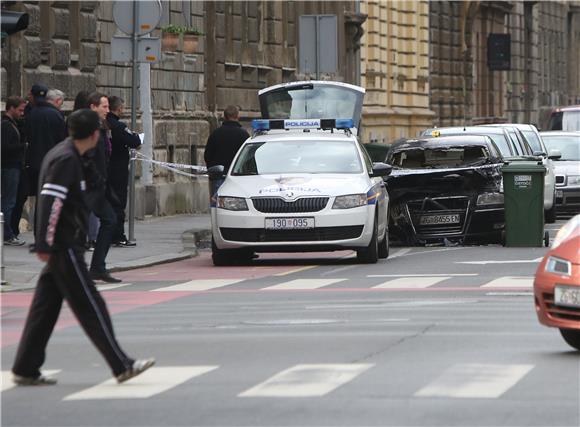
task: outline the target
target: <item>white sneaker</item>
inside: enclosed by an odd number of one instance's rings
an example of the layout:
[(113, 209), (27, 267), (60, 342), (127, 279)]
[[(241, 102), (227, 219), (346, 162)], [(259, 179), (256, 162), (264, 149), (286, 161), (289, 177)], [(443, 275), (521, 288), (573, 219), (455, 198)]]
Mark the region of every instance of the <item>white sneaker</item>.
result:
[(143, 359), (137, 360), (133, 363), (132, 367), (117, 376), (116, 377), (118, 383), (122, 383), (140, 374), (151, 367), (155, 364), (155, 358), (150, 358), (148, 359)]

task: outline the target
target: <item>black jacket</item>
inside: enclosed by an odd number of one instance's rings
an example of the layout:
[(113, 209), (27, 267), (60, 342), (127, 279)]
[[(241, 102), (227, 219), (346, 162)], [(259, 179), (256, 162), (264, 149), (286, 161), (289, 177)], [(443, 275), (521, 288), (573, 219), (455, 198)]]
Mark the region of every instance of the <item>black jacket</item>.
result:
[(110, 173), (114, 174), (115, 170), (112, 168), (121, 167), (127, 168), (130, 158), (129, 149), (134, 149), (142, 145), (138, 134), (132, 132), (124, 122), (120, 121), (119, 117), (114, 114), (109, 112), (107, 116), (107, 123), (111, 132), (111, 142), (112, 148), (109, 165), (110, 167)]
[(25, 149), (25, 145), (21, 141), (21, 135), (17, 123), (12, 118), (5, 114), (3, 114), (1, 118), (1, 164), (2, 168), (21, 168), (23, 164)]
[(53, 147), (66, 138), (66, 128), (64, 119), (62, 113), (51, 104), (44, 102), (40, 102), (32, 108), (26, 118), (26, 132), (29, 144), (28, 157), (28, 165), (35, 170), (39, 170), (44, 157)]
[(43, 160), (40, 173), (35, 230), (36, 232), (35, 247), (38, 252), (51, 252), (64, 250), (70, 248), (83, 248), (88, 226), (88, 212), (85, 200), (85, 183), (81, 157), (69, 137), (48, 152)]
[(249, 138), (248, 132), (244, 130), (239, 122), (235, 121), (224, 121), (221, 127), (215, 130), (208, 139), (204, 153), (204, 157), (207, 167), (218, 165), (223, 165), (227, 172), (234, 158), (242, 144)]
[(109, 131), (102, 127), (100, 138), (95, 148), (87, 152), (83, 158), (83, 168), (86, 176), (87, 194), (87, 204), (92, 211), (97, 211), (104, 202), (107, 191), (108, 165), (110, 153), (108, 148), (110, 143), (109, 135)]

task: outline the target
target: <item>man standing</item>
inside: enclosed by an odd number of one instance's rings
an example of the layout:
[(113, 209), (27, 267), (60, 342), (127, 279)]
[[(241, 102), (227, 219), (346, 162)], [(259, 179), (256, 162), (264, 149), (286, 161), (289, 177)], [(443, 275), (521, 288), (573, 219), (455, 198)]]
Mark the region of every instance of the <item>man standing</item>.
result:
[(110, 283), (117, 283), (122, 281), (114, 277), (107, 271), (105, 260), (110, 248), (114, 229), (117, 222), (116, 215), (109, 201), (107, 185), (108, 177), (108, 163), (111, 152), (110, 130), (106, 126), (106, 117), (109, 110), (108, 98), (103, 94), (96, 92), (89, 96), (88, 103), (91, 110), (97, 113), (101, 121), (100, 138), (95, 148), (91, 152), (87, 164), (87, 202), (90, 209), (99, 219), (100, 225), (90, 267), (90, 275), (93, 280), (98, 280)]
[(40, 174), (36, 228), (36, 255), (46, 265), (40, 274), (12, 370), (14, 382), (19, 385), (54, 385), (56, 380), (41, 375), (40, 368), (44, 362), (46, 347), (59, 315), (63, 299), (65, 299), (85, 332), (106, 360), (118, 382), (123, 382), (143, 372), (154, 364), (154, 359), (134, 360), (127, 356), (120, 347), (115, 337), (110, 317), (105, 303), (89, 276), (84, 259), (84, 241), (87, 230), (87, 209), (84, 199), (85, 185), (81, 157), (98, 143), (101, 121), (95, 112), (85, 109), (72, 113), (68, 121), (70, 137), (48, 152), (42, 164)]
[(25, 146), (21, 140), (21, 135), (16, 121), (23, 116), (26, 102), (23, 98), (13, 96), (6, 99), (6, 111), (1, 118), (1, 209), (4, 216), (4, 244), (10, 246), (21, 246), (26, 243), (18, 239), (17, 234), (13, 228), (13, 224), (12, 215), (17, 199), (20, 178), (24, 160)]
[(46, 101), (55, 107), (57, 110), (61, 111), (65, 96), (63, 92), (57, 89), (50, 89), (47, 93), (46, 97)]
[(115, 96), (109, 98), (109, 112), (107, 115), (107, 122), (108, 126), (111, 131), (111, 142), (112, 148), (108, 171), (108, 180), (109, 190), (112, 196), (110, 199), (111, 204), (116, 214), (117, 220), (116, 226), (113, 233), (112, 244), (118, 247), (134, 247), (137, 243), (128, 241), (124, 232), (125, 210), (127, 202), (128, 190), (129, 171), (128, 167), (130, 158), (129, 149), (135, 149), (141, 147), (141, 141), (138, 134), (131, 131), (125, 123), (119, 120), (123, 113), (124, 106), (124, 102), (122, 98)]
[[(239, 110), (237, 106), (229, 105), (224, 109), (224, 121), (221, 127), (215, 130), (208, 139), (204, 153), (204, 157), (207, 167), (211, 167), (217, 165), (223, 165), (227, 173), (234, 158), (242, 144), (249, 138), (249, 134), (243, 128), (239, 122)], [(210, 197), (212, 197), (223, 182), (223, 179), (210, 181)]]
[(46, 101), (46, 96), (49, 90), (46, 86), (39, 84), (32, 85), (31, 94), (34, 100), (34, 105), (29, 112), (26, 118), (26, 132), (28, 139), (29, 147), (28, 158), (29, 166), (28, 170), (29, 176), (29, 195), (34, 196), (37, 194), (38, 175), (42, 161), (47, 152), (57, 144), (65, 139), (66, 135), (66, 126), (62, 113), (52, 104)]

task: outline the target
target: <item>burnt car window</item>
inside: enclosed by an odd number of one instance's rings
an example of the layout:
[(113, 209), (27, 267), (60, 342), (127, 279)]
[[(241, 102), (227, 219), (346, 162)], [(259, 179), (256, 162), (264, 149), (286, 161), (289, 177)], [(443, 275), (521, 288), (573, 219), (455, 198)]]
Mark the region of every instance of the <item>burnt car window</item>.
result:
[(392, 166), (403, 169), (442, 168), (447, 168), (471, 166), (489, 162), (490, 158), (489, 154), (486, 148), (482, 146), (456, 146), (452, 147), (420, 148), (407, 149), (395, 152), (390, 156), (389, 162)]

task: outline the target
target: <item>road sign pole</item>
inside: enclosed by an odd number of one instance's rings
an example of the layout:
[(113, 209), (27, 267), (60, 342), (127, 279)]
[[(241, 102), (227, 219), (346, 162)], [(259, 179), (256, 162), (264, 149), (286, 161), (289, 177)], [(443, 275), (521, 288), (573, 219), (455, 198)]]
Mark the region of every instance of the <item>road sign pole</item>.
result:
[[(132, 79), (131, 102), (131, 129), (136, 130), (137, 105), (137, 87), (138, 71), (137, 67), (138, 45), (138, 17), (139, 1), (133, 0), (133, 22), (132, 45)], [(134, 241), (135, 211), (135, 163), (136, 151), (131, 148), (130, 159), (130, 174), (129, 197), (129, 224), (128, 237), (129, 241)]]

